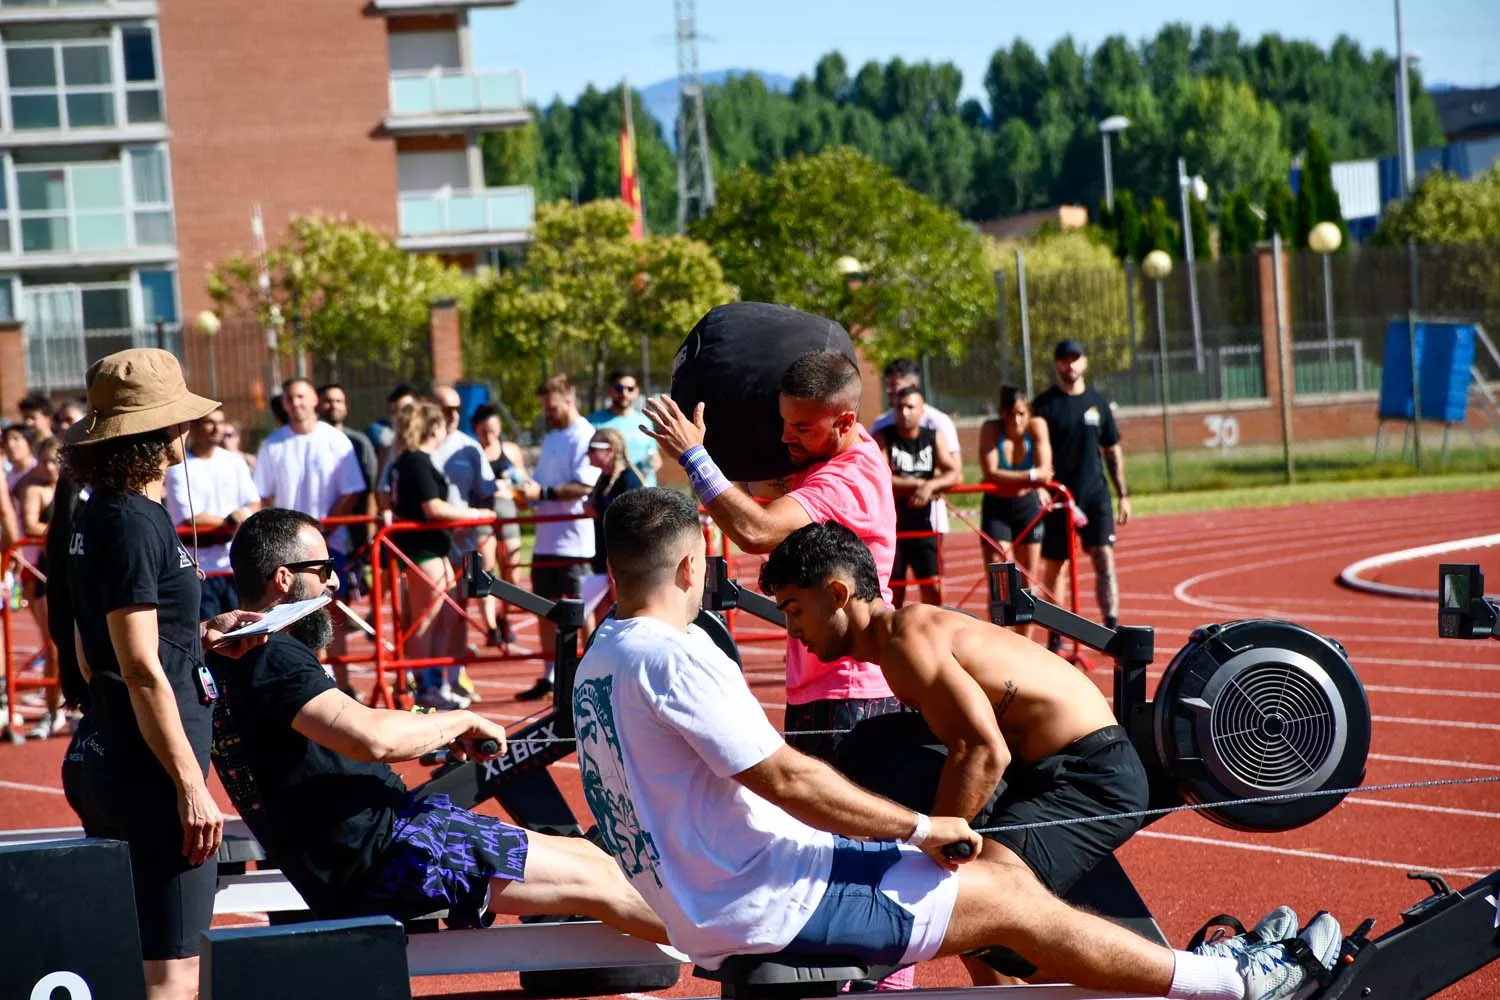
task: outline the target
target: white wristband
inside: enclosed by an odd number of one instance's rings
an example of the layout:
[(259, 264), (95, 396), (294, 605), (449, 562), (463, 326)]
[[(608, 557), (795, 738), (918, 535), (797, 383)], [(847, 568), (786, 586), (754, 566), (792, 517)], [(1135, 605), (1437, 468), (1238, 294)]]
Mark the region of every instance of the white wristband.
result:
[(1028, 480), (1034, 483), (1037, 479), (1037, 470), (1035, 466), (1028, 469)]
[(908, 846), (921, 847), (928, 837), (931, 830), (931, 821), (928, 815), (917, 812), (916, 817), (916, 822), (912, 833), (901, 841)]

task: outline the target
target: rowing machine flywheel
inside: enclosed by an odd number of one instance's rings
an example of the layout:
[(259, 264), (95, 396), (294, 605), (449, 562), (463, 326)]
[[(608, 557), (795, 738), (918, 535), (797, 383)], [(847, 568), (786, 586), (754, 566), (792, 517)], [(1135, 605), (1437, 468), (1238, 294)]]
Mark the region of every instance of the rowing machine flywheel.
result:
[[(1341, 645), (1300, 626), (1277, 620), (1246, 620), (1198, 628), (1166, 668), (1154, 700), (1154, 741), (1163, 768), (1176, 780), (1178, 793), (1190, 803), (1222, 803), (1232, 800), (1357, 786), (1363, 780), (1370, 741), (1371, 715), (1364, 689)], [(1273, 802), (1216, 805), (1201, 812), (1215, 822), (1234, 829), (1275, 832), (1293, 829), (1316, 820), (1336, 806), (1343, 796), (1330, 794)]]

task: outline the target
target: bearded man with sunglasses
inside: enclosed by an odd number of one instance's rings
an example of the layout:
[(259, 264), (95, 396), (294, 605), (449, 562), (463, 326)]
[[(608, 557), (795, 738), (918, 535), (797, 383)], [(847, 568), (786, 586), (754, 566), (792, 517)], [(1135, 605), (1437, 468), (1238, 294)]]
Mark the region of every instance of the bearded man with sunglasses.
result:
[[(213, 718), (213, 762), (236, 809), (277, 866), (320, 919), (383, 913), (403, 920), (445, 909), (449, 926), (484, 926), (492, 913), (584, 914), (651, 941), (666, 942), (663, 926), (607, 855), (585, 839), (544, 836), (457, 807), (444, 795), (416, 796), (388, 765), (451, 745), (458, 756), (477, 755), (480, 744), (493, 739), (504, 753), (505, 728), (466, 710), (424, 714), (369, 708), (338, 689), (317, 658), (332, 638), (332, 623), (326, 608), (305, 616), (238, 661), (211, 654), (207, 658), (219, 690)], [(316, 521), (294, 510), (268, 509), (252, 515), (240, 529), (230, 556), (243, 606), (260, 610), (333, 592), (338, 587), (334, 564)]]
[(610, 373), (608, 381), (609, 402), (607, 406), (588, 415), (587, 420), (597, 429), (611, 428), (620, 432), (625, 439), (627, 451), (627, 460), (640, 477), (644, 486), (655, 486), (662, 461), (657, 442), (642, 431), (642, 425), (647, 422), (639, 407), (641, 388), (639, 378), (630, 369), (618, 369)]

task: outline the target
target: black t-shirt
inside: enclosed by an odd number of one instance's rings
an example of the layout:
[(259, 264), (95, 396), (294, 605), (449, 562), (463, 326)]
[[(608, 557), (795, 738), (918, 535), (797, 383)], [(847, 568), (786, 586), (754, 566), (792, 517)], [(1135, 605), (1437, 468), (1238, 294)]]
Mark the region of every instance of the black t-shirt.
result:
[[(927, 480), (936, 476), (936, 432), (933, 428), (922, 427), (915, 438), (903, 438), (894, 426), (881, 431), (881, 438), (891, 466), (893, 476)], [(928, 531), (932, 529), (931, 503), (914, 507), (907, 504), (907, 497), (897, 499), (897, 531)]]
[[(428, 453), (419, 450), (401, 453), (393, 460), (391, 479), (392, 507), (398, 521), (420, 522), (429, 520), (423, 509), (424, 502), (435, 499), (447, 500), (449, 496), (449, 483), (445, 475), (436, 467)], [(447, 530), (434, 529), (425, 531), (399, 532), (392, 536), (397, 548), (414, 560), (446, 557), (451, 547), (451, 536)]]
[(366, 879), (388, 845), (395, 809), (405, 801), (408, 789), (386, 764), (356, 761), (312, 742), (291, 727), (296, 714), (313, 698), (336, 687), (334, 681), (307, 646), (284, 633), (277, 633), (263, 646), (236, 660), (211, 653), (208, 660), (221, 693), (213, 717), (213, 762), (234, 805), (267, 853), (319, 915), (359, 913)]
[(1108, 489), (1100, 449), (1120, 443), (1120, 434), (1108, 401), (1091, 387), (1075, 397), (1054, 386), (1038, 396), (1033, 403), (1033, 412), (1047, 420), (1056, 479), (1069, 488), (1077, 499), (1107, 496)]
[(108, 631), (106, 615), (122, 608), (147, 604), (156, 608), (159, 659), (174, 694), (183, 729), (205, 775), (208, 763), (212, 708), (200, 700), (197, 670), (203, 661), (199, 629), (200, 583), (195, 565), (180, 541), (165, 507), (140, 494), (99, 491), (77, 511), (73, 525), (66, 576), (83, 650), (93, 676), (90, 685), (91, 714), (96, 718), (97, 736), (107, 751), (100, 759), (119, 763), (124, 773), (154, 765), (157, 776), (166, 776), (142, 736)]
[(621, 495), (627, 492), (642, 488), (643, 483), (635, 471), (627, 466), (611, 485), (606, 477), (601, 476), (594, 486), (588, 501), (594, 513), (595, 554), (592, 558), (591, 567), (594, 573), (606, 573), (607, 553), (604, 539), (603, 518), (610, 504)]

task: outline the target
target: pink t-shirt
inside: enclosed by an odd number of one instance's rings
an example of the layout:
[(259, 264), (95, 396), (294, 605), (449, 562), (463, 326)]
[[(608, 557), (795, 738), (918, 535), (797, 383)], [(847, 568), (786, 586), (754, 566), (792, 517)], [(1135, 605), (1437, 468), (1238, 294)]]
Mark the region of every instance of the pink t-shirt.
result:
[[(895, 553), (896, 513), (889, 464), (878, 444), (862, 426), (855, 446), (800, 475), (789, 494), (816, 524), (833, 520), (853, 530), (872, 551), (884, 600), (891, 601), (890, 581)], [(892, 696), (878, 664), (845, 658), (831, 663), (822, 663), (799, 642), (789, 639), (787, 647), (787, 703), (802, 704), (819, 700), (878, 699)]]

